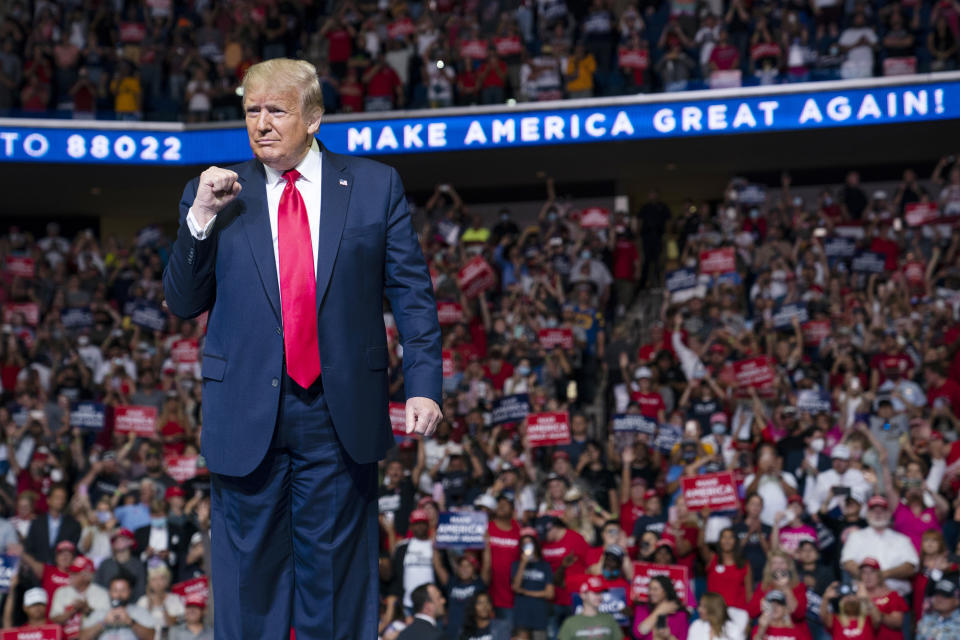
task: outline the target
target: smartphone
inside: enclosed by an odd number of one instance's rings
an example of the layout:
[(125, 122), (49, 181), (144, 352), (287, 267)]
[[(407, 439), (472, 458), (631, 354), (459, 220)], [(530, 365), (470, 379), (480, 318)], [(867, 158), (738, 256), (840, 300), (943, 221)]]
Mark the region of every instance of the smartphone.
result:
[(656, 629), (667, 629), (667, 617), (663, 615), (659, 615), (656, 622)]

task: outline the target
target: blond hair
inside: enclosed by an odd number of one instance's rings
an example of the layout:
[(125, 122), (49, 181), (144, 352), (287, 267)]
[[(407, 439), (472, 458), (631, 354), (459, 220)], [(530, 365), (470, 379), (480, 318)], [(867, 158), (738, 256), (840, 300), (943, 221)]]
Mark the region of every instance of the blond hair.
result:
[(250, 90), (256, 87), (273, 87), (279, 89), (293, 88), (299, 92), (302, 117), (306, 123), (320, 117), (324, 111), (322, 89), (319, 82), (315, 66), (308, 61), (285, 58), (275, 58), (255, 64), (248, 68), (243, 77), (241, 84), (244, 96)]
[(790, 588), (795, 587), (798, 581), (798, 576), (796, 566), (793, 557), (783, 550), (775, 550), (768, 553), (766, 563), (762, 575), (761, 585), (764, 590), (769, 590), (774, 588), (774, 582), (772, 564), (771, 559), (778, 557), (785, 561), (790, 577)]
[(700, 600), (700, 605), (706, 615), (702, 618), (709, 624), (713, 632), (714, 636), (719, 637), (723, 636), (723, 629), (726, 623), (730, 620), (726, 604), (722, 596), (713, 592), (705, 592)]

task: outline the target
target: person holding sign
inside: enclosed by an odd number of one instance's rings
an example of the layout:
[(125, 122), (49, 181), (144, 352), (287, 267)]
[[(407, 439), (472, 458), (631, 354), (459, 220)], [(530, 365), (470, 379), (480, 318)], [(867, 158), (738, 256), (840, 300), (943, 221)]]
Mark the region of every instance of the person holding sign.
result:
[(638, 604), (634, 612), (634, 623), (633, 627), (634, 637), (638, 640), (686, 640), (689, 622), (688, 612), (685, 605), (680, 599), (670, 579), (662, 574), (651, 578), (648, 586), (647, 603)]
[(201, 363), (203, 383), (202, 452), (212, 476), (212, 585), (215, 602), (215, 635), (219, 640), (285, 639), (294, 626), (298, 640), (372, 638), (377, 632), (377, 463), (396, 442), (388, 419), (388, 352), (383, 314), (384, 294), (390, 303), (403, 348), (406, 432), (430, 436), (439, 422), (442, 381), (441, 336), (430, 275), (411, 220), (402, 182), (394, 169), (368, 159), (335, 154), (315, 138), (324, 110), (316, 68), (307, 61), (278, 58), (251, 65), (241, 81), (248, 137), (255, 158), (230, 168), (211, 167), (185, 186), (179, 209), (179, 229), (162, 279), (166, 302), (172, 314), (188, 320), (209, 311)]

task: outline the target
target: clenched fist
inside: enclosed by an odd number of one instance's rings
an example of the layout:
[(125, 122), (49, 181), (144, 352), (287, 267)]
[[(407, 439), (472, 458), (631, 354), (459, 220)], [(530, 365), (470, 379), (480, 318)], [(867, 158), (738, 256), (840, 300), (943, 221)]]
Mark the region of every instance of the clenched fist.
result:
[(238, 180), (238, 174), (230, 170), (211, 166), (200, 175), (198, 190), (193, 206), (193, 213), (201, 227), (204, 226), (238, 195), (242, 187)]

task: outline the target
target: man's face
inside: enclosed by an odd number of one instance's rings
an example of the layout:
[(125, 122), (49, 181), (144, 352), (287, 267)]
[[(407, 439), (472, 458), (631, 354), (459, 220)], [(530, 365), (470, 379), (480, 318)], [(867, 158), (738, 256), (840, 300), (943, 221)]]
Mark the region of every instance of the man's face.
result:
[(411, 525), (411, 530), (413, 534), (416, 538), (421, 540), (426, 539), (429, 531), (429, 526), (427, 522), (421, 522), (416, 522)]
[(398, 461), (393, 461), (387, 465), (386, 475), (389, 480), (390, 486), (397, 486), (403, 476), (403, 465)]
[(849, 466), (849, 461), (844, 459), (838, 458), (832, 458), (832, 464), (833, 468), (838, 474), (842, 474), (846, 471)]
[(578, 415), (573, 418), (571, 425), (571, 429), (573, 434), (579, 436), (586, 434), (587, 430), (587, 421), (582, 415)]
[(513, 506), (511, 502), (504, 498), (497, 500), (496, 517), (500, 519), (506, 519), (512, 517), (513, 513)]
[(593, 592), (593, 591), (586, 590), (581, 593), (581, 597), (584, 603), (589, 605), (595, 609), (598, 609), (601, 603), (602, 599), (602, 593)]
[(79, 591), (83, 591), (92, 583), (93, 574), (88, 571), (82, 571), (77, 573), (71, 573), (69, 580), (72, 586)]
[(117, 600), (125, 603), (128, 602), (131, 596), (131, 590), (129, 584), (124, 580), (115, 580), (110, 584), (109, 593), (111, 600)]
[(932, 598), (932, 605), (935, 611), (941, 615), (948, 615), (956, 609), (958, 605), (958, 599), (939, 594), (935, 594)]
[(445, 600), (439, 589), (436, 586), (432, 585), (428, 587), (430, 598), (434, 608), (434, 618), (441, 618), (445, 612)]
[(294, 87), (275, 89), (263, 87), (249, 87), (244, 98), (247, 131), (251, 148), (256, 157), (264, 164), (278, 171), (284, 171), (294, 167), (303, 157), (309, 148), (321, 122), (319, 115), (309, 122), (304, 121), (306, 117), (302, 112), (299, 93)]
[(159, 452), (154, 450), (150, 450), (146, 453), (145, 460), (145, 466), (148, 472), (155, 472), (161, 469), (161, 461)]
[(49, 508), (58, 512), (62, 512), (66, 503), (66, 492), (61, 489), (55, 489), (48, 498), (48, 504)]

